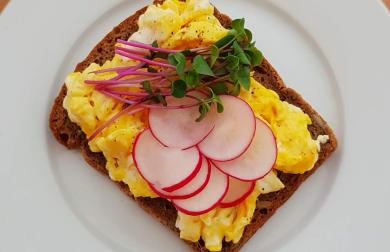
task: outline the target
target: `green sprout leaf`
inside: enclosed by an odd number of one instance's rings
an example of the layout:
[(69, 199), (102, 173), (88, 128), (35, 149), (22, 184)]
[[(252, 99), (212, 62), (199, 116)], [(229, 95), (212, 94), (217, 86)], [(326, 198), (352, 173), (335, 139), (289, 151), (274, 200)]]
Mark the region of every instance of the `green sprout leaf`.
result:
[(190, 51), (192, 50), (186, 49), (181, 52), (184, 56), (190, 56), (194, 54)]
[(227, 63), (226, 67), (229, 71), (233, 71), (239, 68), (239, 63), (240, 61), (238, 57), (233, 55), (229, 55), (226, 59), (226, 63)]
[(237, 41), (243, 41), (248, 38), (247, 37), (244, 26), (245, 26), (245, 19), (237, 19), (232, 21), (232, 27), (236, 32), (235, 39), (236, 37)]
[(153, 73), (157, 73), (158, 71), (158, 70), (150, 66), (148, 66), (147, 71)]
[(241, 47), (237, 42), (238, 41), (234, 41), (233, 45), (234, 53), (239, 59), (239, 61), (243, 64), (248, 65), (252, 64), (251, 63), (247, 57), (244, 51)]
[(176, 66), (176, 71), (179, 76), (181, 79), (185, 79), (185, 74), (186, 58), (183, 53), (179, 52), (177, 53), (172, 53), (168, 55), (168, 62), (172, 65)]
[(215, 96), (214, 101), (216, 103), (217, 107), (217, 111), (218, 113), (222, 113), (224, 111), (224, 107), (222, 102), (219, 96)]
[(213, 45), (212, 45), (210, 49), (211, 51), (210, 62), (210, 66), (213, 67), (213, 66), (219, 57), (219, 48), (217, 46)]
[(217, 111), (218, 113), (222, 113), (224, 111), (224, 107), (222, 103), (223, 102), (217, 102)]
[(244, 29), (245, 23), (245, 19), (243, 18), (241, 19), (236, 19), (232, 21), (232, 28), (238, 32), (240, 34), (245, 33), (245, 27)]
[(198, 87), (200, 84), (200, 77), (198, 73), (194, 70), (191, 70), (187, 73), (186, 78), (186, 84), (190, 87)]
[(230, 35), (230, 31), (229, 34), (222, 38), (213, 45), (217, 46), (215, 47), (222, 48), (226, 46), (232, 42), (235, 38), (235, 35), (231, 34)]
[(237, 96), (240, 94), (241, 88), (240, 84), (238, 83), (237, 82), (234, 86), (233, 90), (230, 92), (230, 95)]
[(219, 96), (210, 88), (211, 89), (209, 89), (211, 93), (210, 104), (215, 103), (217, 107), (217, 111), (218, 113), (222, 113), (224, 109), (223, 103), (222, 102)]
[(228, 86), (227, 88), (226, 83), (222, 82), (216, 82), (218, 83), (211, 84), (210, 87), (215, 94), (218, 95), (227, 94), (228, 92)]
[(150, 81), (143, 81), (141, 84), (143, 88), (145, 91), (146, 92), (150, 95), (152, 96), (154, 95), (151, 85)]
[(251, 50), (247, 51), (247, 55), (250, 56), (250, 61), (252, 66), (258, 66), (262, 63), (263, 59), (263, 54), (256, 48), (252, 48)]
[(151, 45), (152, 47), (157, 48), (159, 47), (157, 40), (153, 41), (153, 43)]
[(194, 58), (192, 66), (194, 70), (198, 73), (203, 75), (214, 76), (214, 74), (210, 67), (206, 61), (201, 55), (198, 55)]
[(252, 41), (253, 37), (252, 32), (248, 29), (244, 29), (247, 39), (247, 42), (250, 43)]
[(239, 82), (238, 71), (236, 68), (235, 70), (230, 72), (229, 75), (231, 81), (235, 84)]
[(199, 106), (199, 110), (198, 108), (200, 114), (199, 116), (196, 120), (196, 122), (200, 122), (201, 121), (205, 118), (207, 114), (210, 110), (210, 105), (206, 102), (202, 101)]
[(167, 106), (167, 103), (165, 97), (161, 95), (161, 91), (158, 89), (155, 96), (158, 102), (163, 104), (163, 106)]
[(176, 59), (175, 54), (171, 54), (173, 53), (169, 54), (167, 60), (168, 58), (168, 63), (172, 65), (176, 66), (178, 63)]
[(186, 85), (185, 81), (181, 80), (175, 80), (171, 85), (171, 93), (173, 97), (179, 98), (183, 98), (185, 96), (186, 92), (187, 85)]
[(238, 81), (242, 87), (246, 90), (249, 90), (250, 86), (250, 68), (247, 66), (245, 66), (238, 70), (237, 75)]

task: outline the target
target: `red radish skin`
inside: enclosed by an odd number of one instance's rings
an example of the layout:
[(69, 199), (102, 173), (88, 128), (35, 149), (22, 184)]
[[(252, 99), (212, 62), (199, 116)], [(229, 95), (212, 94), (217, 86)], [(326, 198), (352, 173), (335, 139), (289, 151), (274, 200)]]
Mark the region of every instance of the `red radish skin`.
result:
[(201, 169), (200, 170), (196, 177), (192, 178), (194, 179), (186, 185), (181, 188), (170, 193), (164, 191), (164, 190), (156, 188), (151, 185), (150, 186), (153, 191), (158, 195), (161, 197), (169, 199), (186, 199), (191, 197), (197, 194), (204, 189), (208, 182), (210, 177), (211, 171), (211, 163), (205, 158), (203, 158), (202, 163)]
[(198, 146), (202, 154), (211, 160), (222, 161), (229, 161), (237, 158), (245, 152), (252, 142), (256, 128), (256, 123), (255, 116), (249, 104), (240, 98), (234, 96), (222, 95), (220, 97), (224, 107), (224, 112), (217, 115), (214, 128), (211, 132)]
[[(149, 113), (149, 125), (152, 132), (156, 139), (164, 145), (170, 147), (185, 149), (195, 146), (206, 138), (214, 128), (216, 115), (215, 109), (212, 109), (201, 122), (195, 122), (199, 115), (198, 106), (193, 107), (169, 110), (165, 109), (151, 109)], [(172, 97), (168, 97), (167, 100), (168, 106), (176, 106), (192, 104), (194, 103), (194, 99), (186, 97), (180, 99)]]
[(172, 200), (172, 202), (176, 208), (178, 210), (186, 214), (194, 216), (200, 215), (208, 212), (218, 206), (219, 204), (225, 196), (228, 190), (229, 182), (228, 176), (220, 171), (212, 165), (210, 179), (208, 183), (204, 189), (199, 193), (191, 198), (179, 200)]
[(236, 179), (232, 177), (229, 177), (229, 186), (228, 191), (227, 193), (223, 199), (220, 204), (220, 207), (225, 208), (232, 207), (237, 205), (244, 201), (253, 191), (255, 187), (256, 183), (255, 181), (253, 182), (246, 182), (239, 180)]
[(277, 146), (275, 137), (270, 127), (263, 120), (256, 118), (256, 134), (248, 150), (241, 156), (231, 161), (223, 162), (212, 161), (214, 165), (223, 172), (230, 176), (243, 181), (255, 181), (260, 179), (267, 175), (272, 169), (276, 161), (277, 155)]
[(199, 151), (196, 147), (187, 150), (183, 150), (176, 148), (169, 148), (162, 145), (154, 138), (149, 129), (147, 129), (137, 135), (134, 145), (132, 156), (136, 167), (141, 176), (150, 184), (156, 187), (162, 188), (164, 191), (171, 192), (182, 187), (191, 181), (199, 172), (202, 162), (202, 157)]

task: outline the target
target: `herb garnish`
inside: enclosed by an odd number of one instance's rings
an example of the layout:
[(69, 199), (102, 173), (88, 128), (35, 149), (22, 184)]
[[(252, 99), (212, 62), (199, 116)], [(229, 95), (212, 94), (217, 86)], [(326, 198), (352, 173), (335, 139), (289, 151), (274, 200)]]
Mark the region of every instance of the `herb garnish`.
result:
[[(212, 105), (215, 104), (219, 113), (223, 112), (223, 105), (219, 96), (226, 94), (237, 96), (241, 89), (250, 90), (250, 72), (256, 66), (260, 65), (263, 59), (262, 53), (255, 46), (255, 42), (252, 41), (252, 32), (245, 28), (245, 19), (237, 19), (232, 21), (232, 26), (227, 35), (209, 47), (181, 50), (175, 50), (159, 48), (157, 41), (150, 45), (133, 41), (117, 40), (126, 47), (115, 47), (116, 54), (141, 62), (137, 66), (115, 68), (99, 70), (93, 73), (116, 72), (117, 76), (110, 80), (96, 81), (88, 80), (84, 83), (95, 85), (96, 89), (109, 96), (131, 105), (148, 108), (180, 108), (176, 106), (170, 107), (166, 100), (167, 95), (179, 98), (188, 97), (194, 99), (194, 104), (185, 107), (198, 106), (200, 115), (196, 121), (201, 121), (210, 110)], [(118, 91), (119, 88), (134, 87), (141, 89), (138, 94), (134, 96), (134, 92)], [(203, 96), (192, 94), (194, 90), (199, 91)], [(129, 46), (135, 48), (139, 49), (130, 49)]]

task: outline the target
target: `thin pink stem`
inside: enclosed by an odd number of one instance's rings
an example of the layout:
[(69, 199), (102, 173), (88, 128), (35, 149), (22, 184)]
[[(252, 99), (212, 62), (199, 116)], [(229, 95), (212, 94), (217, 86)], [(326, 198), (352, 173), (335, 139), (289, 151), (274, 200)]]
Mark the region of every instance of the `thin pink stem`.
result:
[(144, 62), (150, 65), (154, 65), (158, 66), (172, 69), (176, 69), (176, 67), (172, 65), (166, 63), (162, 63), (157, 61), (155, 61), (141, 57), (137, 55), (132, 54), (116, 49), (115, 52), (116, 53), (119, 55), (135, 60), (139, 61)]
[(139, 101), (138, 101), (127, 99), (104, 90), (100, 90), (98, 91), (112, 98), (122, 102), (130, 105), (139, 104), (140, 107), (152, 109), (181, 109), (194, 107), (199, 105), (199, 103), (197, 102), (193, 104), (185, 105), (171, 106), (167, 106), (155, 104), (147, 104), (139, 103)]
[[(105, 89), (105, 91), (106, 91), (113, 94), (118, 95), (134, 96), (139, 97), (145, 97), (149, 96), (149, 94), (144, 92), (134, 92), (121, 90)], [(169, 96), (171, 95), (170, 92), (161, 92), (160, 94), (164, 96)]]
[(132, 67), (127, 70), (123, 71), (123, 73), (119, 72), (118, 75), (111, 79), (109, 80), (118, 80), (127, 75), (124, 74), (128, 71), (136, 71), (140, 69), (144, 66), (145, 66), (145, 63), (144, 62), (140, 62), (140, 63)]
[(140, 84), (117, 84), (113, 85), (108, 85), (110, 86), (104, 85), (97, 85), (96, 84), (95, 89), (100, 90), (107, 90), (108, 86), (110, 88), (140, 88), (144, 87)]
[(115, 115), (107, 121), (102, 124), (88, 137), (88, 141), (90, 141), (94, 139), (97, 135), (101, 133), (104, 129), (117, 120), (122, 116), (126, 114), (131, 115), (144, 110), (144, 108), (140, 107), (136, 106), (138, 105), (132, 105), (134, 106), (129, 106)]
[(113, 94), (118, 95), (134, 96), (141, 97), (146, 97), (150, 95), (148, 93), (140, 92), (134, 92), (119, 90), (105, 89), (105, 91), (106, 91)]
[(119, 67), (109, 68), (93, 71), (88, 73), (100, 74), (98, 73), (114, 72), (118, 72), (116, 73), (123, 71), (131, 69), (134, 66), (129, 66), (125, 67)]
[(130, 105), (133, 105), (138, 103), (138, 101), (130, 100), (131, 99), (122, 98), (121, 96), (117, 95), (105, 90), (97, 90), (100, 92), (105, 95), (110, 97), (114, 99)]
[(123, 71), (135, 71), (141, 68), (146, 64), (142, 62), (132, 66), (119, 67), (109, 68), (93, 71), (89, 73), (94, 73), (96, 74), (110, 72), (115, 72), (119, 73)]
[(154, 76), (156, 77), (142, 78), (135, 78), (123, 80), (85, 80), (86, 85), (87, 84), (94, 85), (111, 85), (130, 84), (138, 84), (144, 81), (148, 81), (159, 80), (163, 77), (161, 76)]
[(165, 72), (154, 72), (138, 71), (126, 71), (121, 73), (120, 74), (124, 76), (130, 75), (141, 76), (165, 76), (169, 75)]
[(156, 104), (140, 104), (141, 107), (143, 107), (151, 109), (180, 109), (191, 108), (199, 105), (199, 103), (197, 101), (196, 103), (187, 105), (171, 106), (167, 106)]
[(129, 53), (138, 55), (143, 56), (150, 55), (147, 53), (144, 52), (146, 51), (140, 51), (128, 48), (115, 46), (115, 50), (116, 49)]
[(177, 50), (168, 49), (162, 48), (157, 48), (150, 45), (135, 41), (128, 41), (120, 39), (118, 41), (119, 43), (135, 47), (149, 50), (158, 52), (169, 53), (173, 53), (180, 52)]

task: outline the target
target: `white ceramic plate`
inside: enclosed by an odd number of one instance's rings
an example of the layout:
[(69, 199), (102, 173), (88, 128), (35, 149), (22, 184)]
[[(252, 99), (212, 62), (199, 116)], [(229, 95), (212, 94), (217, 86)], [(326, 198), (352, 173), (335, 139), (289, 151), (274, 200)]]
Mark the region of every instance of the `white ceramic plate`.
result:
[[(340, 143), (338, 150), (298, 191), (244, 247), (243, 251), (389, 251), (390, 216), (389, 187), (390, 167), (387, 159), (390, 137), (389, 105), (385, 98), (390, 91), (390, 17), (379, 1), (329, 0), (255, 1), (214, 0), (219, 9), (233, 17), (245, 17), (248, 25), (255, 34), (258, 45), (286, 82), (304, 96), (329, 123), (335, 131)], [(102, 0), (84, 1), (19, 1), (13, 0), (0, 16), (1, 93), (0, 106), (0, 152), (1, 158), (0, 179), (0, 251), (188, 251), (186, 245), (152, 218), (147, 215), (117, 189), (115, 185), (86, 165), (81, 156), (75, 151), (68, 151), (54, 141), (50, 134), (47, 124), (50, 107), (66, 75), (110, 29), (149, 1), (106, 1)]]

